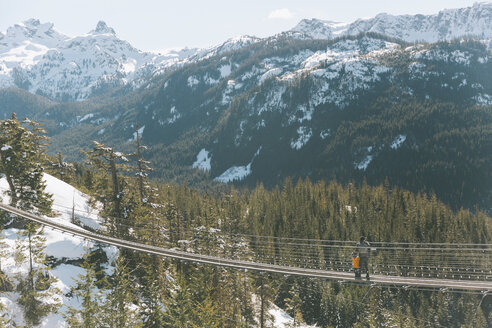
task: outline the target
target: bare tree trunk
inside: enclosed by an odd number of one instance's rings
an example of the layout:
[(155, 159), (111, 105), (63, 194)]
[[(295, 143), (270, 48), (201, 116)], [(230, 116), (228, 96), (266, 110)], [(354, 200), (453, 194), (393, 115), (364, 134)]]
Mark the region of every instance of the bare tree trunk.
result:
[(143, 178), (143, 169), (141, 161), (141, 157), (140, 148), (141, 148), (140, 139), (138, 128), (138, 123), (136, 123), (136, 131), (137, 151), (137, 155), (138, 175), (138, 183), (140, 195), (140, 199), (143, 203), (145, 196)]
[(34, 288), (34, 283), (33, 266), (32, 249), (32, 245), (31, 232), (28, 226), (28, 241), (29, 259), (29, 277), (31, 286), (30, 286), (32, 291)]

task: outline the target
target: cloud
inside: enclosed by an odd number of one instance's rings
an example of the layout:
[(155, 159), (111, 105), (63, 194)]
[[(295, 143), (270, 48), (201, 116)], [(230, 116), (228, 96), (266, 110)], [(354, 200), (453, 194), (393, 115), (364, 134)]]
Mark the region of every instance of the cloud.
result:
[(293, 18), (294, 14), (287, 8), (283, 8), (281, 9), (277, 9), (270, 12), (268, 16), (268, 19), (289, 19)]

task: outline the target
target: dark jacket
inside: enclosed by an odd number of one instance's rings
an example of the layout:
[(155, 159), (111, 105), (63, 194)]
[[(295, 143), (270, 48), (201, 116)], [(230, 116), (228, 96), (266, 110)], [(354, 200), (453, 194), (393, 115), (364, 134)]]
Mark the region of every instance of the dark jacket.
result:
[(369, 257), (370, 253), (370, 246), (369, 242), (365, 241), (357, 243), (356, 247), (356, 251), (357, 251), (360, 257)]

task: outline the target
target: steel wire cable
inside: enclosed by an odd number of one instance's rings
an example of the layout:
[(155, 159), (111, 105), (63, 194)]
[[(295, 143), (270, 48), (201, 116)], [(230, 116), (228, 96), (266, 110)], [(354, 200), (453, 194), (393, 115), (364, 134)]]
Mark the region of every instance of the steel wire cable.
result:
[[(22, 215), (27, 218), (31, 218), (41, 223), (45, 223), (46, 225), (46, 219), (36, 218), (33, 216), (28, 216)], [(140, 247), (136, 249), (141, 249), (140, 244), (128, 241), (124, 241), (125, 245), (136, 245), (133, 247)], [(82, 233), (82, 230), (70, 228), (66, 226), (67, 227), (62, 229), (67, 229), (67, 231), (73, 231), (78, 233)], [(96, 237), (89, 237), (92, 236), (96, 236), (96, 234), (92, 233), (84, 232), (84, 236), (86, 235), (90, 238), (94, 238)], [(58, 227), (65, 226), (58, 223), (57, 224), (53, 223), (48, 224), (53, 227)], [(200, 256), (202, 257), (198, 257), (198, 259), (209, 259), (213, 261), (214, 257), (206, 257)], [(101, 235), (101, 238), (105, 240), (109, 240), (109, 239), (117, 241), (118, 240), (114, 238), (104, 237), (104, 239)], [(265, 270), (270, 271), (274, 271), (277, 269), (273, 270), (267, 266), (262, 266)], [(149, 249), (154, 249), (159, 252), (159, 248), (151, 246), (148, 246)], [(294, 274), (300, 274), (301, 271), (288, 271), (293, 273)], [(309, 271), (304, 270), (305, 274), (309, 275), (311, 271), (307, 270)], [(256, 270), (262, 270), (264, 269), (259, 269), (258, 265), (255, 269)], [(186, 259), (190, 259), (192, 262), (191, 257), (187, 257)], [(17, 210), (17, 212), (22, 213), (22, 211)], [(477, 285), (475, 287), (481, 288), (481, 287)], [(248, 262), (241, 262), (246, 264)], [(215, 262), (209, 262), (212, 264)], [(221, 262), (219, 261), (219, 266)], [(128, 246), (123, 246), (126, 247), (130, 247)], [(294, 272), (298, 272), (299, 273), (294, 273)], [(204, 260), (200, 260), (198, 261), (202, 261)], [(434, 282), (437, 280), (433, 280)], [(5, 206), (2, 207), (5, 208)]]
[[(296, 253), (295, 251), (289, 250), (287, 251), (292, 255), (301, 256), (306, 257), (306, 255), (308, 256), (308, 260), (318, 260), (319, 256), (318, 255), (314, 255), (311, 253), (303, 253), (305, 252)], [(387, 261), (385, 262), (389, 265), (417, 265), (417, 264), (413, 262), (408, 264), (401, 261), (389, 262), (391, 261)], [(434, 264), (434, 262), (422, 262), (419, 258), (419, 265), (422, 267), (433, 267), (429, 264)], [(470, 262), (456, 261), (458, 262), (450, 261), (449, 260), (445, 263), (450, 264), (454, 264), (461, 265), (465, 263), (467, 264)], [(338, 259), (332, 256), (330, 259), (334, 260)], [(286, 251), (284, 250), (280, 250), (280, 253), (284, 253)], [(197, 243), (198, 247), (199, 246), (203, 244)], [(271, 251), (270, 247), (269, 249), (268, 247), (267, 251)], [(262, 249), (257, 248), (256, 251), (257, 251)], [(347, 257), (343, 257), (344, 261)], [(434, 258), (430, 259), (434, 261)], [(327, 258), (326, 256), (323, 257)]]
[[(309, 259), (277, 257), (270, 256), (262, 257), (256, 256), (257, 259), (261, 259), (264, 261), (272, 262), (288, 263), (303, 262), (308, 264), (306, 265), (313, 265), (309, 263), (319, 262), (323, 262), (318, 259), (313, 258)], [(409, 267), (415, 269), (420, 269), (420, 271), (443, 270), (447, 267), (437, 267), (422, 265), (413, 265)], [(341, 258), (330, 258), (329, 260), (333, 261), (333, 264), (340, 265), (345, 268), (351, 266), (350, 261), (341, 261)], [(403, 265), (398, 263), (394, 264), (387, 264), (385, 265), (375, 264), (374, 267), (397, 268), (405, 269)], [(463, 274), (468, 276), (473, 275), (473, 273), (468, 271), (468, 268), (464, 269), (454, 267), (450, 267), (450, 269), (458, 269), (458, 273), (460, 269), (461, 269)], [(483, 272), (476, 272), (475, 274), (478, 275), (483, 276)], [(325, 261), (324, 266), (329, 262)], [(316, 267), (322, 267), (321, 265)]]
[[(264, 244), (276, 246), (281, 245), (285, 245), (298, 247), (302, 246), (307, 247), (334, 248), (347, 249), (354, 249), (356, 246), (333, 245), (311, 244), (289, 243), (284, 242), (266, 241), (256, 240), (254, 241), (250, 241), (254, 244)], [(464, 249), (460, 248), (415, 248), (393, 247), (380, 247), (375, 249), (378, 251), (389, 250), (399, 250), (407, 252), (416, 251), (429, 251), (452, 252), (454, 255), (456, 251), (463, 252)], [(221, 237), (222, 238), (227, 238), (231, 239), (230, 235), (226, 234), (221, 234), (217, 232), (213, 232), (204, 230), (197, 231), (195, 230), (188, 230), (187, 232), (193, 233), (194, 235), (201, 234), (216, 234), (215, 238)], [(490, 252), (492, 253), (492, 249), (476, 248), (466, 248), (467, 251)], [(138, 227), (132, 226), (135, 230), (144, 231), (157, 231), (153, 229), (149, 229)], [(166, 233), (176, 235), (184, 235), (180, 232), (171, 231), (167, 230)], [(463, 254), (462, 257), (468, 257), (468, 254)], [(118, 226), (119, 224), (115, 224)]]
[(289, 244), (293, 244), (291, 243), (286, 243)]
[[(257, 261), (261, 260), (265, 263), (277, 263), (296, 264), (301, 263), (303, 267), (324, 269), (328, 266), (327, 263), (323, 265), (314, 265), (314, 261), (308, 261), (300, 259), (276, 259), (271, 257), (267, 257), (255, 256), (256, 260)], [(425, 267), (419, 266), (409, 267), (414, 270), (404, 270), (408, 276), (413, 274), (424, 276), (429, 276), (444, 275), (443, 270), (445, 268)], [(464, 276), (470, 278), (473, 276), (482, 277), (486, 274), (479, 272), (475, 273), (463, 270), (460, 273), (459, 269), (458, 272), (454, 271), (449, 273), (450, 276)], [(351, 267), (351, 262), (336, 262), (329, 266), (333, 268), (344, 269), (344, 271), (349, 271)], [(375, 268), (379, 267), (397, 269), (402, 266), (396, 265), (376, 265), (372, 266)], [(381, 271), (381, 273), (386, 274), (391, 272), (395, 272), (402, 276), (402, 270), (389, 270), (391, 271), (385, 270), (387, 271)], [(432, 272), (435, 270), (440, 270), (437, 272)], [(420, 270), (419, 271), (414, 273), (415, 270)], [(377, 269), (373, 270), (377, 272)]]
[[(489, 247), (492, 248), (492, 244), (468, 243), (432, 243), (410, 242), (371, 242), (371, 245), (404, 245), (427, 246), (454, 246), (460, 250), (469, 248), (463, 246), (482, 246), (488, 248), (476, 248), (479, 249), (483, 249), (487, 250)], [(353, 244), (357, 241), (333, 240), (316, 239), (302, 238), (287, 237), (269, 236), (262, 235), (242, 234), (237, 234), (225, 233), (231, 235), (257, 238), (293, 240), (302, 241), (308, 241), (322, 243), (326, 242), (329, 243), (338, 243)], [(64, 208), (72, 210), (73, 208), (62, 205), (56, 205)], [(422, 249), (422, 247), (408, 248), (409, 247), (403, 248), (400, 249)], [(454, 248), (445, 247), (447, 248), (440, 248), (438, 249), (453, 250), (457, 250)], [(115, 220), (127, 220), (122, 218), (109, 217)], [(87, 213), (86, 211), (75, 209), (77, 211)], [(429, 249), (435, 249), (435, 247), (426, 247)], [(204, 231), (204, 233), (215, 233), (213, 232), (208, 232)], [(154, 224), (148, 224), (154, 226)], [(122, 224), (116, 223), (118, 225)]]
[[(294, 255), (300, 255), (305, 256), (306, 254), (314, 258), (314, 254), (313, 256), (312, 252), (307, 252), (309, 253), (299, 253)], [(422, 261), (420, 261), (421, 266), (428, 266), (430, 265), (427, 263), (422, 263)], [(457, 262), (459, 265), (464, 263), (466, 262)], [(402, 262), (397, 262), (396, 265), (400, 265), (401, 263)], [(292, 250), (289, 250), (289, 251), (291, 254), (292, 256)], [(450, 264), (450, 262), (448, 259), (447, 263)], [(434, 261), (434, 258), (431, 259)], [(272, 249), (268, 249), (269, 251)], [(414, 263), (413, 263), (411, 264), (416, 264)], [(432, 263), (431, 263), (430, 264), (434, 264)], [(469, 257), (468, 255), (467, 257)], [(403, 265), (405, 265), (404, 263)], [(481, 257), (480, 258), (481, 260)]]
[[(327, 260), (346, 260), (348, 263), (347, 256), (342, 256), (334, 257), (332, 254), (331, 256), (314, 254), (312, 252), (298, 251), (287, 249), (283, 249), (279, 250), (280, 254), (288, 252), (290, 256), (295, 256), (305, 258), (309, 260), (317, 260), (321, 257)], [(430, 258), (429, 261), (424, 261), (420, 259), (415, 259), (409, 262), (403, 262), (400, 260), (395, 259), (391, 260), (385, 260), (384, 264), (391, 265), (397, 265), (404, 266), (408, 265), (426, 267), (432, 267), (432, 265), (436, 263), (435, 258)], [(456, 266), (462, 266), (465, 264), (470, 264), (470, 261), (460, 261), (458, 260), (454, 261), (448, 260), (444, 263), (448, 264), (453, 264)], [(269, 248), (265, 249), (266, 248), (257, 247), (252, 249), (255, 251), (262, 251), (266, 253), (270, 253), (275, 250)], [(208, 246), (199, 243), (198, 242), (197, 246)], [(375, 260), (379, 260), (376, 257)], [(483, 258), (478, 258), (481, 260)]]
[[(327, 255), (318, 254), (316, 250), (312, 251), (306, 250), (300, 250), (284, 248), (278, 248), (276, 252), (275, 248), (260, 246), (256, 245), (251, 248), (256, 251), (262, 251), (270, 253), (272, 252), (279, 253), (283, 253), (287, 252), (291, 255), (308, 257), (309, 258), (327, 257)], [(470, 264), (471, 260), (474, 259), (480, 260), (479, 264), (480, 263), (484, 263), (483, 256), (476, 256), (476, 258), (472, 258), (469, 255), (461, 257), (466, 260), (462, 260), (456, 259), (446, 260), (447, 265), (452, 263), (459, 265)], [(437, 258), (433, 256), (429, 257), (421, 257), (419, 256), (408, 263), (415, 265), (417, 261), (423, 266), (428, 266), (431, 264), (435, 264)], [(402, 265), (406, 265), (407, 263), (392, 257), (384, 259), (388, 263)], [(349, 256), (344, 256), (345, 259)]]

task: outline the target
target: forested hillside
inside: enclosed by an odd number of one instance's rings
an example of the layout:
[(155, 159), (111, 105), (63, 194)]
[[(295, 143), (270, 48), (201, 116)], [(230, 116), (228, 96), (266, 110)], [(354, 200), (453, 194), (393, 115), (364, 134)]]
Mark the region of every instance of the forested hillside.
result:
[[(129, 176), (119, 175), (123, 194), (120, 210), (129, 213), (122, 222), (110, 217), (110, 225), (124, 235), (156, 244), (207, 254), (234, 254), (256, 258), (290, 257), (295, 265), (295, 249), (284, 249), (285, 253), (278, 253), (277, 247), (266, 248), (249, 236), (270, 236), (272, 242), (280, 237), (332, 240), (356, 240), (363, 234), (372, 242), (379, 241), (465, 243), (490, 243), (492, 235), (491, 219), (484, 213), (465, 210), (455, 212), (431, 195), (421, 194), (416, 195), (399, 188), (390, 189), (388, 184), (375, 187), (347, 185), (300, 180), (295, 183), (288, 179), (281, 186), (269, 191), (260, 185), (250, 190), (231, 188), (205, 192), (186, 186), (154, 185), (159, 196), (151, 201), (160, 205), (151, 210), (160, 213), (158, 220), (145, 212), (135, 199), (139, 184), (130, 171)], [(150, 256), (148, 260), (156, 267), (135, 274), (142, 279), (158, 279), (158, 272), (170, 274), (177, 279), (171, 284), (153, 285), (153, 291), (164, 298), (163, 303), (175, 310), (161, 318), (163, 327), (186, 319), (197, 323), (212, 317), (223, 318), (217, 321), (217, 326), (236, 327), (268, 320), (267, 311), (263, 320), (257, 317), (261, 308), (272, 301), (299, 321), (324, 327), (348, 327), (398, 324), (404, 327), (431, 327), (435, 326), (458, 327), (479, 327), (492, 318), (487, 305), (479, 306), (481, 295), (342, 285), (336, 282), (237, 271), (173, 261), (157, 262)], [(114, 213), (116, 204), (110, 200), (113, 191), (109, 172), (89, 169), (80, 171), (75, 180), (105, 203), (105, 213)], [(126, 254), (128, 263), (147, 263), (147, 256)], [(447, 266), (444, 257), (439, 265)], [(197, 311), (192, 308), (195, 303)]]
[[(278, 241), (284, 238), (302, 238), (311, 242), (318, 240), (356, 240), (363, 234), (372, 242), (490, 243), (492, 236), (491, 219), (484, 212), (464, 210), (455, 212), (432, 195), (412, 193), (401, 188), (390, 188), (388, 183), (378, 186), (318, 182), (285, 180), (281, 186), (268, 190), (261, 184), (250, 190), (231, 187), (211, 189), (207, 192), (184, 185), (163, 184), (149, 181), (150, 164), (142, 155), (143, 146), (137, 133), (134, 154), (126, 154), (97, 142), (85, 155), (86, 161), (75, 165), (64, 162), (61, 155), (55, 158), (45, 157), (43, 131), (35, 122), (28, 120), (20, 122), (15, 117), (1, 122), (0, 169), (9, 181), (8, 200), (13, 205), (37, 212), (51, 213), (52, 200), (40, 178), (44, 170), (74, 185), (90, 194), (104, 221), (105, 230), (101, 232), (127, 239), (192, 252), (261, 260), (268, 258), (295, 266), (300, 259), (295, 254), (296, 244), (285, 244), (279, 249)], [(26, 277), (2, 274), (4, 292), (14, 291), (26, 323), (35, 325), (52, 312), (64, 313), (67, 322), (73, 326), (89, 325), (96, 323), (109, 326), (126, 325), (149, 327), (188, 327), (187, 321), (199, 327), (265, 327), (272, 321), (270, 311), (272, 302), (289, 313), (297, 324), (304, 322), (322, 327), (343, 327), (399, 324), (404, 327), (432, 327), (438, 325), (450, 327), (481, 327), (492, 320), (488, 302), (480, 303), (482, 295), (351, 285), (278, 275), (239, 271), (165, 259), (121, 249), (111, 260), (95, 245), (87, 250), (84, 259), (69, 263), (80, 267), (82, 272), (66, 298), (83, 297), (84, 301), (75, 306), (61, 304), (60, 291), (55, 286), (58, 279), (45, 274), (66, 263), (66, 259), (47, 258), (44, 251), (43, 229), (37, 225), (20, 221), (4, 214), (4, 229), (16, 227), (25, 232), (19, 240), (18, 261), (26, 261), (25, 252), (36, 253)], [(320, 249), (319, 258), (329, 258), (329, 254)], [(443, 257), (438, 265), (447, 266), (447, 259)], [(71, 222), (78, 222), (76, 211)], [(109, 264), (113, 270), (101, 270)], [(263, 243), (257, 238), (268, 238)]]
[(329, 40), (300, 40), (286, 36), (278, 36), (171, 70), (151, 80), (143, 87), (126, 95), (121, 94), (74, 103), (57, 103), (14, 89), (1, 90), (0, 112), (7, 118), (13, 110), (43, 122), (53, 140), (48, 150), (53, 154), (61, 151), (67, 159), (82, 160), (80, 149), (90, 149), (92, 139), (130, 151), (133, 146), (137, 124), (140, 135), (149, 148), (145, 153), (155, 164), (154, 177), (205, 186), (215, 180), (253, 187), (260, 182), (270, 189), (288, 177), (349, 183), (377, 185), (384, 182), (416, 192), (432, 193), (455, 209), (462, 207), (488, 209), (492, 208), (492, 177), (489, 169), (492, 165), (491, 104), (492, 86), (490, 52), (480, 43), (471, 40), (411, 45), (375, 33)]

